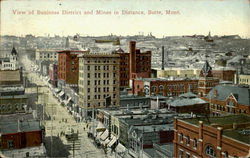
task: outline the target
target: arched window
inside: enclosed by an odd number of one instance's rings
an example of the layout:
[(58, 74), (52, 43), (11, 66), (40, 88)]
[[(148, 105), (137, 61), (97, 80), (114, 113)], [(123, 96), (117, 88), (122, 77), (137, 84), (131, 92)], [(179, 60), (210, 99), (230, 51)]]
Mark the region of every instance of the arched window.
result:
[(197, 148), (197, 142), (196, 138), (194, 138), (193, 143), (193, 148)]
[(180, 133), (180, 141), (182, 144), (183, 140), (183, 135), (184, 134)]
[(190, 144), (190, 138), (191, 137), (187, 136), (187, 142), (186, 142), (189, 147)]
[(208, 145), (207, 145), (205, 149), (205, 154), (211, 156), (212, 157), (216, 157), (216, 152), (212, 146)]
[(152, 86), (152, 92), (156, 92), (156, 86)]
[(159, 91), (163, 91), (164, 90), (164, 86), (162, 85), (159, 86)]
[(228, 158), (229, 156), (228, 152), (225, 151), (224, 154), (224, 158)]

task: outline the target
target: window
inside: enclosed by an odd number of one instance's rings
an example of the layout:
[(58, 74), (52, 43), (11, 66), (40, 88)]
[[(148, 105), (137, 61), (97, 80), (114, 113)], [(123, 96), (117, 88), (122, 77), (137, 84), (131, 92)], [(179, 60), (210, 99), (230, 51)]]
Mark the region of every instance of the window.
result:
[(97, 95), (95, 95), (95, 99), (97, 99)]
[(113, 98), (115, 99), (116, 98), (116, 94), (113, 94)]
[(90, 88), (88, 88), (88, 92), (90, 92)]
[(205, 149), (205, 154), (213, 157), (216, 157), (216, 153), (213, 147), (209, 145), (207, 145)]
[(8, 105), (8, 111), (12, 110), (11, 109), (11, 105), (9, 103)]
[(95, 80), (95, 85), (97, 85), (97, 80)]
[(17, 104), (16, 103), (15, 107), (18, 112), (19, 109), (19, 105)]
[(116, 87), (113, 87), (113, 91), (115, 92), (116, 91)]
[(106, 68), (106, 66), (103, 66), (103, 70), (107, 69)]
[(5, 105), (3, 105), (2, 104), (1, 109), (2, 112), (5, 111)]
[(107, 78), (109, 78), (109, 73), (107, 73)]
[(99, 87), (98, 90), (99, 93), (101, 91)]
[(90, 70), (90, 66), (87, 66), (87, 70)]
[(98, 102), (98, 106), (100, 106), (100, 102)]
[(116, 77), (116, 73), (113, 73), (113, 77), (115, 78)]
[(90, 107), (90, 103), (88, 103), (87, 106)]
[(107, 91), (106, 90), (105, 86), (103, 89), (103, 92)]
[(74, 63), (76, 62), (72, 61), (72, 65), (76, 64)]
[(180, 142), (183, 143), (183, 134), (181, 132), (180, 137)]
[(88, 72), (87, 77), (90, 78), (90, 73), (89, 74)]
[(195, 148), (196, 150), (197, 146), (197, 142), (196, 138), (194, 138), (193, 143), (193, 148)]
[(21, 105), (22, 110), (26, 110), (24, 108), (24, 104)]
[(156, 86), (152, 86), (152, 91), (155, 92), (156, 92)]
[(97, 70), (97, 66), (95, 66), (95, 70)]
[(228, 158), (229, 156), (228, 152), (224, 152), (224, 158)]
[(109, 92), (109, 87), (107, 87), (107, 92)]
[(159, 87), (159, 91), (163, 91), (164, 87), (165, 86), (161, 85)]
[(186, 158), (190, 158), (190, 153), (187, 153), (186, 151)]
[(106, 80), (103, 80), (103, 84), (105, 85), (106, 84)]
[(100, 85), (101, 80), (98, 80), (98, 85)]
[(95, 78), (97, 78), (97, 73), (95, 73)]
[(182, 158), (183, 158), (183, 150), (180, 149), (179, 152), (179, 157)]
[(98, 70), (100, 70), (100, 66), (98, 66)]
[(188, 147), (190, 144), (190, 137), (189, 136), (185, 137), (187, 138), (187, 143), (186, 141)]
[(88, 80), (88, 85), (90, 85), (90, 80)]
[(90, 100), (90, 95), (88, 95), (88, 100)]
[(113, 80), (113, 84), (116, 84), (116, 82), (117, 81)]
[(109, 85), (109, 80), (107, 80), (107, 85)]
[(101, 76), (101, 74), (99, 72), (98, 75), (99, 79)]
[(97, 88), (95, 88), (94, 92), (97, 92)]
[(113, 70), (117, 69), (116, 68), (116, 66), (113, 66)]
[(98, 97), (99, 100), (101, 98), (99, 94)]
[(8, 140), (8, 148), (10, 149), (14, 147), (14, 143), (13, 140)]
[(103, 73), (103, 77), (104, 79), (106, 74), (104, 73)]

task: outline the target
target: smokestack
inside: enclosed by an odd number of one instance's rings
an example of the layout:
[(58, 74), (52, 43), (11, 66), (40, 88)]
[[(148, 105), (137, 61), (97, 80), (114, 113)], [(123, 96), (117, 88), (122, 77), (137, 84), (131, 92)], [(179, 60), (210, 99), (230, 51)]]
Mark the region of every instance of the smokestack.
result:
[(162, 70), (164, 70), (164, 46), (162, 46)]
[(18, 118), (18, 125), (17, 123), (18, 128), (17, 126), (18, 129), (18, 132), (22, 131), (20, 129), (20, 120)]

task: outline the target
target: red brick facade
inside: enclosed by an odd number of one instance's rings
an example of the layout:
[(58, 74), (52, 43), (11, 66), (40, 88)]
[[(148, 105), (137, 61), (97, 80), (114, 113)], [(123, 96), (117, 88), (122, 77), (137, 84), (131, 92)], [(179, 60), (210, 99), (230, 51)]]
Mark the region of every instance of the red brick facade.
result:
[(129, 69), (130, 73), (129, 76), (130, 80), (141, 77), (144, 78), (149, 78), (151, 75), (151, 51), (147, 51), (146, 53), (142, 53), (141, 54), (140, 49), (136, 49), (136, 42), (134, 41), (130, 41), (129, 46), (129, 65)]
[[(4, 149), (11, 149), (9, 148), (18, 149), (22, 148), (31, 147), (40, 146), (42, 142), (42, 131), (31, 131), (29, 132), (21, 132), (17, 133), (3, 134), (1, 137), (1, 144), (2, 144), (1, 148)], [(12, 147), (8, 145), (11, 141), (13, 145)]]
[(216, 79), (212, 77), (206, 77), (208, 78), (201, 77), (198, 82), (198, 97), (203, 98), (201, 99), (205, 98), (205, 97), (212, 89), (214, 87), (219, 84), (219, 79)]
[(58, 58), (58, 79), (63, 80), (67, 83), (65, 84), (78, 84), (79, 72), (79, 63), (77, 55), (81, 53), (84, 53), (84, 51), (73, 51), (67, 50), (65, 51), (61, 51), (57, 53), (59, 53)]
[(234, 76), (236, 72), (236, 70), (212, 70), (212, 73), (214, 77), (224, 81), (234, 81)]
[[(198, 82), (198, 80), (157, 80), (158, 79), (149, 81), (150, 83), (150, 91), (149, 95), (157, 94), (165, 96), (178, 96), (181, 94), (187, 93), (189, 91), (195, 94), (197, 94)], [(148, 82), (141, 79), (135, 79), (133, 83), (134, 94), (139, 95), (141, 94), (142, 96), (144, 93), (144, 82)]]
[(174, 156), (179, 158), (184, 157), (195, 157), (199, 158), (204, 157), (208, 157), (213, 158), (211, 157), (223, 158), (227, 156), (236, 157), (246, 157), (249, 153), (250, 145), (223, 135), (223, 129), (220, 127), (214, 127), (204, 124), (200, 121), (198, 126), (187, 122), (184, 120), (175, 119), (174, 124), (175, 131), (174, 134)]
[[(250, 114), (250, 106), (241, 104), (239, 104), (233, 95), (234, 94), (230, 94), (225, 101), (220, 101), (220, 100), (204, 98), (203, 99), (210, 103), (210, 111), (215, 115), (219, 115), (227, 113), (239, 114), (243, 113), (246, 114)], [(227, 106), (231, 102), (235, 105), (233, 106)], [(216, 95), (216, 92), (215, 93)]]
[(119, 53), (120, 57), (120, 87), (122, 87), (120, 88), (129, 87), (129, 73), (130, 75), (129, 70), (129, 53), (127, 53), (121, 52), (123, 53)]

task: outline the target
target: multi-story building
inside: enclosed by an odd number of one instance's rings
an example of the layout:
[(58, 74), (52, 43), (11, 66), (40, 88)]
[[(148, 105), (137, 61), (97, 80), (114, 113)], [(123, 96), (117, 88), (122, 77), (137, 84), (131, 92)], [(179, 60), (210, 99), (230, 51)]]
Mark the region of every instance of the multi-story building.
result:
[(130, 41), (129, 46), (129, 71), (130, 87), (132, 87), (132, 85), (133, 79), (140, 78), (147, 78), (151, 77), (151, 51), (146, 51), (148, 52), (142, 53), (141, 54), (140, 49), (136, 49), (136, 42), (134, 41)]
[(232, 157), (249, 157), (250, 141), (249, 143), (250, 138), (249, 133), (250, 117), (246, 115), (230, 115), (222, 117), (200, 118), (178, 119), (175, 118), (174, 123), (174, 157), (187, 158), (191, 157), (195, 158), (202, 157), (217, 157), (221, 158), (223, 157), (227, 158)]
[(234, 82), (235, 84), (246, 85), (250, 85), (250, 74), (238, 74), (240, 75), (235, 74), (235, 78)]
[(216, 86), (207, 94), (207, 96), (203, 99), (210, 103), (210, 110), (213, 114), (218, 115), (230, 113), (236, 114), (240, 114), (242, 113), (246, 114), (250, 114), (250, 91), (248, 87), (248, 86), (237, 85), (225, 84), (220, 84)]
[(130, 65), (129, 60), (129, 53), (125, 53), (122, 49), (120, 49), (116, 52), (120, 55), (120, 88), (128, 88), (129, 86), (129, 63)]
[(140, 49), (136, 49), (136, 42), (134, 41), (130, 41), (129, 46), (129, 53), (124, 52), (122, 49), (117, 50), (117, 52), (120, 56), (120, 87), (123, 88), (127, 88), (132, 86), (132, 80), (136, 78), (149, 78), (151, 75), (151, 51), (144, 52), (140, 52)]
[(103, 108), (109, 106), (119, 106), (120, 96), (119, 98), (120, 82), (120, 56), (117, 54), (101, 54), (88, 53), (77, 56), (79, 57), (79, 105), (82, 110), (82, 114), (85, 118), (92, 115), (92, 108)]
[(198, 97), (202, 98), (206, 97), (206, 96), (210, 91), (213, 87), (219, 84), (219, 79), (213, 77), (212, 68), (209, 64), (208, 61), (206, 61), (203, 66), (203, 67), (200, 72), (200, 77), (198, 81)]
[(63, 91), (64, 91), (66, 84), (68, 84), (72, 86), (78, 86), (79, 70), (79, 64), (77, 55), (82, 54), (87, 52), (83, 51), (77, 51), (69, 50), (65, 50), (63, 51), (58, 51), (58, 88)]
[(58, 61), (58, 54), (56, 50), (47, 50), (43, 49), (45, 50), (40, 49), (36, 49), (36, 54), (35, 58), (37, 62), (40, 61)]
[(177, 96), (181, 94), (187, 93), (189, 91), (195, 94), (197, 94), (198, 83), (198, 79), (183, 79), (179, 78), (175, 79), (168, 78), (162, 79), (164, 78), (138, 78), (133, 81), (133, 85), (132, 90), (134, 94), (139, 95), (144, 95), (149, 96), (154, 95), (173, 96)]
[(58, 73), (57, 69), (58, 65), (56, 64), (50, 64), (49, 69), (49, 75), (50, 83), (55, 87), (57, 87), (57, 81), (58, 77), (57, 76)]
[(213, 77), (220, 79), (218, 80), (228, 81), (232, 81), (232, 82), (234, 81), (234, 77), (236, 73), (236, 70), (230, 69), (214, 69), (216, 70), (212, 70)]
[(5, 55), (5, 56), (6, 57), (0, 58), (0, 70), (16, 70), (20, 68), (19, 65), (18, 58), (17, 60), (18, 55), (16, 50), (15, 47), (13, 47), (11, 53)]

